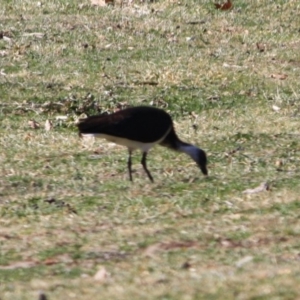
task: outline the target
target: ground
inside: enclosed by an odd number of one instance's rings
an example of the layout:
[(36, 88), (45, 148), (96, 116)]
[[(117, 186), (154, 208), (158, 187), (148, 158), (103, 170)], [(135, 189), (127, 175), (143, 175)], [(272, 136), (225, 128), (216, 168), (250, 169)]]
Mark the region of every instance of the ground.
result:
[[(299, 23), (300, 1), (234, 1), (230, 10), (217, 10), (212, 1), (131, 1), (102, 6), (94, 5), (88, 1), (62, 0), (48, 1), (11, 0), (3, 3), (0, 12), (0, 215), (0, 298), (5, 299), (62, 299), (137, 299), (300, 299), (299, 285), (300, 233), (299, 217), (300, 141), (299, 123), (300, 111), (299, 96), (300, 54)], [(132, 105), (144, 104), (164, 108), (172, 115), (179, 138), (205, 149), (209, 157), (209, 177), (205, 178), (192, 160), (186, 156), (158, 146), (149, 152), (148, 165), (155, 181), (152, 185), (140, 165), (140, 153), (134, 153), (134, 183), (129, 182), (127, 171), (127, 149), (104, 141), (79, 138), (75, 124), (80, 116), (110, 112)]]

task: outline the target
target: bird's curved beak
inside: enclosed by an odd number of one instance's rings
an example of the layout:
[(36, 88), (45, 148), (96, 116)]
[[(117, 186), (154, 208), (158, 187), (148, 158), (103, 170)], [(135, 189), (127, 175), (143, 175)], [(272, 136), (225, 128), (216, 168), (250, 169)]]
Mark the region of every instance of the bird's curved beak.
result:
[(200, 169), (205, 176), (209, 175), (208, 174), (208, 171), (206, 165), (199, 165)]

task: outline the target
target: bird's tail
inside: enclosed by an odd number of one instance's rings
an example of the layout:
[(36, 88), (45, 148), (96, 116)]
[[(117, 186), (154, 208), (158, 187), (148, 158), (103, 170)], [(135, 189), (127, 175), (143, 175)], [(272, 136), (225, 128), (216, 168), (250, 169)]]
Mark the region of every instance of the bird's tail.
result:
[(78, 123), (76, 125), (78, 128), (80, 137), (83, 134), (93, 134), (99, 132), (99, 128), (101, 124), (100, 122), (99, 122), (101, 118), (101, 114), (100, 116), (91, 116), (87, 118), (83, 119), (80, 119)]

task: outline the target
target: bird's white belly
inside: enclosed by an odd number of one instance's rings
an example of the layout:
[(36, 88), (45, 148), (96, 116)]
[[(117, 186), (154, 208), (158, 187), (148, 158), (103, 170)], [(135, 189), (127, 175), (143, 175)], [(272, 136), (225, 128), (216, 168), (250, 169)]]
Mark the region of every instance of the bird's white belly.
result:
[(131, 150), (139, 149), (144, 152), (146, 152), (150, 150), (155, 144), (161, 141), (161, 140), (155, 142), (149, 143), (144, 143), (136, 141), (130, 140), (123, 138), (112, 136), (104, 134), (83, 134), (83, 136), (92, 136), (96, 138), (103, 138), (107, 140), (116, 144), (122, 145), (127, 147)]

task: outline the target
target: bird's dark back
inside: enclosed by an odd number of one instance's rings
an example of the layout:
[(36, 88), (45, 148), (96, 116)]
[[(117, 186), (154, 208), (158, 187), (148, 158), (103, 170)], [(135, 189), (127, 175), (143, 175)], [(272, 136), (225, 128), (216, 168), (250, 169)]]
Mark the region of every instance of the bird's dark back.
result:
[(109, 115), (104, 115), (92, 116), (80, 121), (77, 125), (81, 134), (105, 134), (137, 141), (148, 143), (154, 142), (162, 138), (173, 125), (170, 115), (163, 110), (157, 108), (144, 106), (139, 106), (137, 107), (133, 107), (122, 110)]

